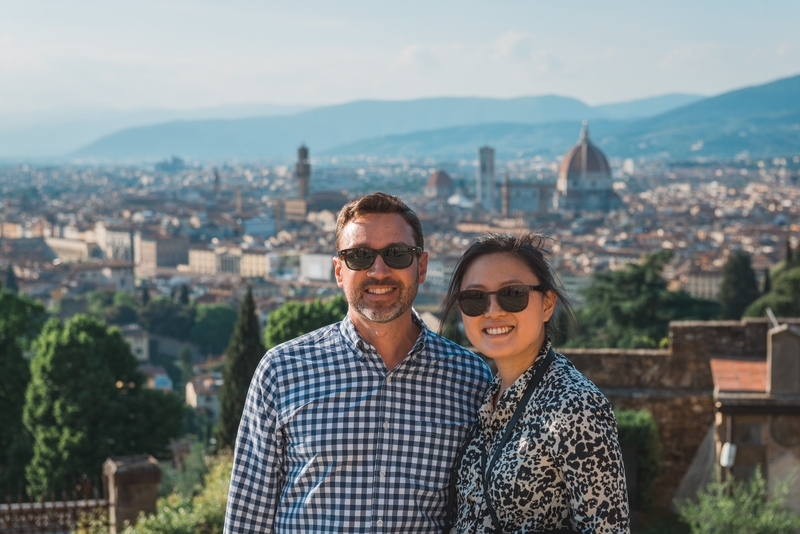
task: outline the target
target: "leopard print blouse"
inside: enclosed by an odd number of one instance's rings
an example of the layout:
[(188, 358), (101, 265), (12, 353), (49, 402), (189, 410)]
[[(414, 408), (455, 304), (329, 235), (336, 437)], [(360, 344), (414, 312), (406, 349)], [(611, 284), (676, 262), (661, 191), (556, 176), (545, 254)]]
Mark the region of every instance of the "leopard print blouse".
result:
[[(611, 405), (595, 385), (578, 371), (563, 355), (556, 353), (556, 357), (535, 391), (495, 465), (489, 481), (489, 496), (505, 533), (525, 533), (566, 528), (586, 534), (629, 533), (629, 514), (625, 478), (615, 419)], [(457, 463), (458, 510), (453, 533), (494, 533), (493, 523), (484, 499), (481, 450), (486, 446), (487, 456), (491, 457), (531, 377), (543, 361), (550, 347), (548, 339), (533, 365), (503, 393), (494, 411), (492, 401), (500, 387), (499, 377), (491, 384), (479, 412), (474, 431)]]

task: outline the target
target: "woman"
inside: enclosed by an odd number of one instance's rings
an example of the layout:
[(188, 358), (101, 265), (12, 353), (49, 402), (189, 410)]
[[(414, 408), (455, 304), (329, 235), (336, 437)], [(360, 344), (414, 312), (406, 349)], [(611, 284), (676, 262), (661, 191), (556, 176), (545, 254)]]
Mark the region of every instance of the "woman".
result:
[(477, 350), (494, 360), (499, 371), (485, 397), (474, 428), (456, 462), (457, 514), (452, 533), (523, 533), (542, 532), (629, 533), (627, 494), (622, 459), (611, 405), (594, 384), (574, 368), (565, 357), (552, 351), (548, 329), (558, 300), (563, 314), (572, 312), (544, 256), (547, 237), (535, 234), (526, 236), (486, 235), (470, 246), (458, 262), (443, 306), (442, 325), (456, 306), (461, 310), (466, 335)]

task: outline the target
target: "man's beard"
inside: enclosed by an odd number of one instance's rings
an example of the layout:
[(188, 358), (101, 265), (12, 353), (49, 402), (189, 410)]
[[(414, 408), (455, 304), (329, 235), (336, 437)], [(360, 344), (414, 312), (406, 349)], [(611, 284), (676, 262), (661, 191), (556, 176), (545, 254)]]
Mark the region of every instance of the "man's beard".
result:
[[(348, 306), (353, 310), (370, 321), (377, 323), (388, 323), (403, 315), (411, 306), (418, 290), (418, 283), (414, 282), (413, 286), (407, 287), (398, 281), (388, 278), (381, 280), (373, 280), (365, 282), (354, 291), (346, 293)], [(369, 305), (363, 300), (363, 295), (369, 287), (394, 287), (398, 294), (393, 302), (382, 305), (375, 303)]]

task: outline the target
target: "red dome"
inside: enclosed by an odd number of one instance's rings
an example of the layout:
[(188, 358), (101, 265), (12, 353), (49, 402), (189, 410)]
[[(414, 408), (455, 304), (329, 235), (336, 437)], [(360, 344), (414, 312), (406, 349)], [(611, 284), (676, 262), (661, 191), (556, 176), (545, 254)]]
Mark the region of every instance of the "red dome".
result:
[(607, 160), (605, 156), (589, 139), (587, 126), (584, 124), (578, 143), (565, 155), (560, 167), (559, 174), (590, 172), (601, 172), (610, 175), (611, 171)]

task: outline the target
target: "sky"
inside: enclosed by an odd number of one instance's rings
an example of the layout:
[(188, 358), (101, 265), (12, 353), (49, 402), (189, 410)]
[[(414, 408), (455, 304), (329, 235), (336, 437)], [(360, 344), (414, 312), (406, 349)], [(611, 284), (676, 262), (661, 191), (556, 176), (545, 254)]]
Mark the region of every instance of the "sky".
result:
[(393, 100), (440, 96), (508, 97), (550, 94), (576, 97), (591, 105), (616, 102), (675, 92), (711, 95), (800, 73), (800, 1), (676, 0), (669, 2), (617, 1), (592, 2), (518, 1), (405, 1), (399, 2), (305, 0), (301, 2), (172, 0), (117, 2), (87, 0), (57, 1), (28, 0), (0, 2), (0, 113), (22, 113), (75, 108), (131, 109), (150, 108), (185, 109), (256, 103), (316, 106), (365, 99)]

